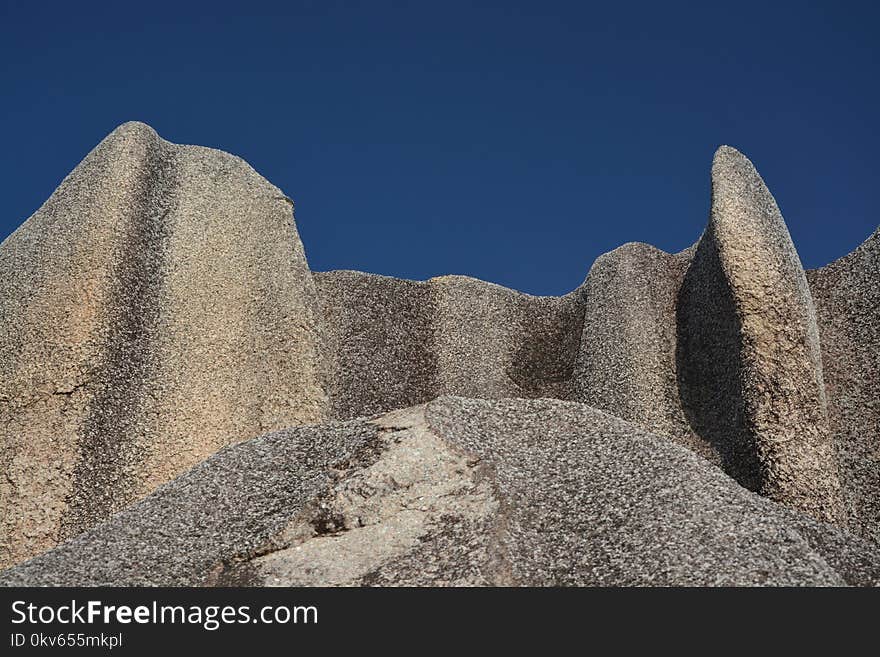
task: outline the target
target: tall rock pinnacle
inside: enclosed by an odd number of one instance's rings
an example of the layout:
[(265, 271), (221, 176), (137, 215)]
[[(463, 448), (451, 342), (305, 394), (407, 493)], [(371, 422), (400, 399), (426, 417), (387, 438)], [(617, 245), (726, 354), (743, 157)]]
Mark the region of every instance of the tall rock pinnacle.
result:
[(226, 445), (289, 425), (322, 419), (326, 405), (319, 379), (315, 318), (315, 290), (293, 220), (291, 202), (240, 159), (213, 149), (169, 144), (143, 123), (127, 123), (118, 128), (90, 153), (41, 208), (0, 246), (0, 457), (5, 476), (0, 483), (0, 564), (8, 564), (39, 552), (111, 515)]
[(750, 161), (732, 147), (721, 147), (715, 155), (712, 168), (712, 198), (710, 222), (697, 248), (682, 287), (678, 309), (679, 371), (682, 401), (696, 432), (716, 446), (728, 471), (744, 486), (830, 522), (845, 520), (834, 443), (828, 429), (827, 406), (815, 312), (806, 277), (778, 206)]

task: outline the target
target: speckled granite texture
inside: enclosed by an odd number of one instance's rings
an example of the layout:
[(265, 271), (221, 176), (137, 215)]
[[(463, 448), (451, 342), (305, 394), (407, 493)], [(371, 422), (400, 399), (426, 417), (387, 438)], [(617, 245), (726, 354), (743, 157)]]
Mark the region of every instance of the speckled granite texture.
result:
[(697, 433), (715, 445), (726, 468), (742, 485), (825, 520), (845, 523), (835, 446), (827, 424), (827, 406), (815, 312), (803, 269), (777, 205), (749, 160), (733, 149), (723, 146), (715, 155), (712, 170), (712, 204), (709, 224), (697, 247), (681, 288), (678, 309), (678, 353), (680, 390), (684, 409)]
[(834, 438), (839, 462), (839, 469), (850, 530), (880, 543), (880, 228), (854, 252), (821, 269), (808, 271), (807, 276), (816, 306), (831, 433)]
[(479, 400), (445, 396), (428, 404), (375, 418), (285, 430), (227, 448), (131, 508), (56, 549), (0, 574), (0, 585), (22, 585), (520, 585), (872, 585), (880, 583), (880, 550), (877, 546), (785, 508), (740, 487), (723, 472), (684, 447), (582, 404), (552, 400)]
[(293, 424), (320, 421), (325, 415), (326, 397), (321, 385), (316, 326), (316, 292), (293, 221), (291, 202), (242, 160), (213, 149), (169, 144), (144, 124), (128, 123), (115, 130), (67, 177), (49, 200), (0, 246), (0, 469), (0, 564), (9, 564), (48, 548), (101, 521), (228, 444)]
[(0, 565), (3, 583), (176, 584), (867, 584), (876, 582), (880, 508), (880, 232), (853, 253), (820, 270), (804, 272), (778, 206), (750, 161), (734, 149), (721, 146), (712, 163), (712, 197), (708, 226), (694, 246), (675, 255), (632, 242), (596, 259), (581, 287), (562, 297), (536, 297), (459, 275), (417, 282), (352, 271), (310, 273), (288, 198), (239, 158), (208, 148), (170, 144), (142, 123), (119, 127), (90, 153), (43, 206), (0, 246)]

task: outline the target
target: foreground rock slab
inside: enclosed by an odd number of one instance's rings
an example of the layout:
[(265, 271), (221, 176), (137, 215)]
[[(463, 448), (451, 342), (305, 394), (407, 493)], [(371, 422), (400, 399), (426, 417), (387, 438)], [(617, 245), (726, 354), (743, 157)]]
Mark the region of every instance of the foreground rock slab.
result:
[(686, 448), (585, 405), (553, 400), (485, 400), (445, 397), (423, 405), (367, 419), (284, 430), (226, 448), (140, 502), (67, 543), (0, 574), (2, 585), (870, 585), (880, 583), (880, 550), (872, 544), (761, 497), (737, 485), (723, 471)]

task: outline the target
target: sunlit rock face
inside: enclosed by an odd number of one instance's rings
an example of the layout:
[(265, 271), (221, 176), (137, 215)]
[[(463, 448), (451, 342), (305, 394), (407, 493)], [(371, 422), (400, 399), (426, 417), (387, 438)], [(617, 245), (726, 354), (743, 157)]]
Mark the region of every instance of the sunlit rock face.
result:
[(144, 124), (128, 123), (113, 132), (68, 176), (49, 200), (0, 246), (0, 417), (0, 459), (6, 476), (0, 480), (0, 503), (3, 507), (0, 558), (5, 565), (37, 553), (81, 532), (140, 498), (226, 445), (293, 424), (320, 421), (326, 414), (326, 398), (321, 386), (316, 323), (316, 292), (293, 221), (291, 202), (239, 158), (208, 148), (170, 145)]

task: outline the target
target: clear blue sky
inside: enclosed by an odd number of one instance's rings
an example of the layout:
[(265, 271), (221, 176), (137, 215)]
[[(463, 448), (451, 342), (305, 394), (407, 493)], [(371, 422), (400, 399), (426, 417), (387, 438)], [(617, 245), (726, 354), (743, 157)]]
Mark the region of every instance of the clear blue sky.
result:
[(708, 219), (710, 161), (717, 144), (735, 145), (753, 160), (776, 196), (806, 267), (819, 267), (855, 248), (880, 222), (877, 201), (880, 184), (880, 73), (880, 11), (870, 2), (600, 2), (238, 2), (0, 2), (2, 220), (0, 239), (25, 220), (94, 145), (122, 121), (141, 119), (171, 141), (217, 147), (241, 156), (296, 201), (298, 226), (313, 270), (348, 268), (419, 279), (446, 273), (464, 273), (536, 294), (566, 293), (582, 281), (595, 257), (627, 241), (646, 241), (670, 252), (695, 241)]

